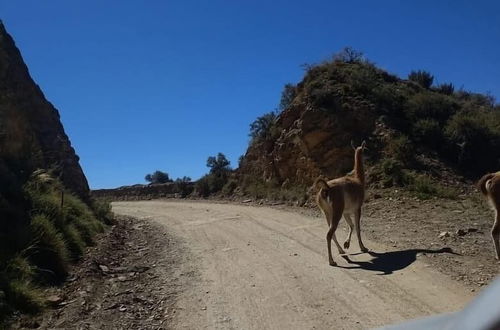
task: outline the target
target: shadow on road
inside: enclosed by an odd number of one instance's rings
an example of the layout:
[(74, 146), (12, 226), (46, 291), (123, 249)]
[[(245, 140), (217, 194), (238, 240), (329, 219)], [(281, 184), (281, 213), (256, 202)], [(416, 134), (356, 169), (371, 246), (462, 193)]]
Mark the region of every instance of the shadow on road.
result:
[(375, 258), (369, 261), (353, 261), (347, 255), (341, 256), (350, 264), (356, 265), (359, 267), (351, 267), (339, 266), (337, 267), (348, 269), (363, 269), (373, 271), (382, 272), (378, 275), (386, 275), (391, 274), (395, 271), (401, 270), (412, 264), (416, 259), (418, 253), (430, 254), (441, 253), (448, 253), (458, 255), (458, 253), (453, 252), (451, 248), (446, 247), (437, 250), (423, 249), (412, 249), (379, 253), (370, 251), (369, 254)]

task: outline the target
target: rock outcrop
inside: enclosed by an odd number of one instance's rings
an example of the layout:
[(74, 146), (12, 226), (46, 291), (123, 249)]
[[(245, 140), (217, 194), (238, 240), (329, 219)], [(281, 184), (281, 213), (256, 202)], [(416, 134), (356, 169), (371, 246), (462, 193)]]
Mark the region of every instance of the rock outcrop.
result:
[(353, 166), (353, 150), (350, 142), (359, 143), (365, 138), (371, 135), (375, 126), (375, 115), (368, 106), (362, 106), (350, 111), (344, 111), (334, 114), (315, 107), (305, 99), (299, 96), (292, 106), (283, 111), (277, 118), (276, 125), (281, 133), (273, 139), (258, 140), (251, 144), (242, 160), (238, 171), (240, 175), (244, 176), (248, 175), (263, 181), (273, 181), (279, 184), (289, 184), (310, 185), (318, 176), (325, 176), (329, 178), (342, 175), (351, 170)]
[(19, 51), (10, 35), (6, 31), (4, 26), (0, 20), (0, 159), (18, 160), (28, 164), (31, 169), (42, 168), (54, 170), (54, 175), (60, 177), (65, 186), (84, 199), (89, 196), (89, 187), (85, 176), (79, 163), (79, 158), (72, 147), (61, 123), (58, 111), (45, 97), (38, 85), (33, 81)]

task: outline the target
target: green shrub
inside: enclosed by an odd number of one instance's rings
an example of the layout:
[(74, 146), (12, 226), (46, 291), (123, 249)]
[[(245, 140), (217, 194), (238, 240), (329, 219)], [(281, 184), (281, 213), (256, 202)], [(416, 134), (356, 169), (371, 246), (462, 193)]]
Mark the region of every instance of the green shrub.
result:
[(402, 163), (392, 158), (387, 158), (389, 159), (384, 159), (381, 163), (382, 175), (383, 173), (382, 180), (382, 184), (386, 187), (388, 187), (396, 185), (400, 186), (405, 184), (407, 180), (404, 172)]
[(230, 163), (224, 154), (219, 152), (216, 156), (212, 156), (208, 157), (206, 166), (210, 168), (210, 172), (198, 180), (195, 185), (195, 190), (198, 195), (205, 197), (220, 192), (227, 182), (231, 173)]
[(495, 106), (495, 97), (488, 93), (484, 94), (475, 93), (461, 89), (456, 93), (456, 97), (461, 100), (464, 101), (469, 104), (473, 104), (476, 107), (490, 108), (494, 108)]
[(477, 111), (473, 112), (461, 112), (456, 114), (447, 124), (445, 130), (445, 134), (449, 142), (450, 146), (449, 150), (451, 158), (457, 162), (460, 167), (471, 170), (475, 173), (496, 170), (500, 165), (500, 113), (496, 113), (492, 112), (488, 113)]
[(427, 92), (425, 93), (418, 93), (409, 98), (407, 104), (407, 112), (410, 120), (414, 122), (420, 119), (435, 119), (438, 123), (443, 124), (456, 112), (459, 107), (457, 103), (453, 99), (448, 96), (440, 94)]
[(180, 193), (181, 197), (184, 198), (189, 195), (193, 192), (193, 186), (191, 183), (191, 178), (189, 177), (184, 176), (183, 178), (177, 178), (174, 182), (176, 186), (176, 190)]
[(406, 135), (401, 135), (389, 141), (386, 147), (386, 150), (388, 154), (397, 161), (399, 161), (402, 165), (406, 167), (411, 165), (414, 161), (415, 151), (414, 145)]
[(438, 92), (447, 95), (453, 95), (454, 91), (454, 85), (451, 83), (442, 83), (444, 84), (440, 84), (436, 89)]
[(413, 135), (417, 141), (433, 147), (439, 148), (439, 144), (443, 142), (443, 131), (439, 124), (437, 120), (431, 119), (420, 119), (414, 124), (413, 129)]
[(195, 185), (195, 189), (198, 195), (205, 197), (220, 192), (226, 184), (229, 178), (229, 174), (225, 172), (221, 172), (219, 173), (211, 173), (207, 174), (198, 180)]
[(93, 211), (97, 219), (103, 222), (108, 225), (110, 225), (114, 224), (114, 215), (112, 211), (111, 203), (108, 201), (100, 199), (94, 199), (91, 203), (91, 208)]
[(174, 180), (171, 180), (168, 174), (168, 173), (157, 170), (153, 173), (152, 174), (148, 174), (145, 176), (145, 180), (153, 184), (159, 184), (171, 182)]
[(443, 186), (433, 180), (433, 179), (426, 175), (415, 175), (410, 177), (411, 178), (410, 183), (408, 187), (419, 199), (429, 199), (435, 197), (454, 199), (458, 198), (458, 191), (455, 189)]
[(309, 196), (307, 191), (307, 187), (300, 185), (296, 185), (286, 188), (280, 188), (277, 193), (272, 199), (276, 200), (297, 202), (301, 206), (309, 200)]
[(416, 71), (411, 71), (408, 77), (409, 80), (415, 82), (424, 88), (429, 89), (432, 85), (434, 78), (429, 72), (422, 70), (418, 70)]
[(223, 186), (222, 191), (222, 193), (227, 196), (232, 195), (235, 190), (238, 186), (238, 182), (236, 180), (232, 179), (231, 179), (227, 181), (227, 183)]
[(269, 187), (263, 182), (257, 180), (252, 182), (246, 183), (244, 187), (243, 188), (244, 194), (256, 199), (262, 199), (267, 198), (269, 194), (268, 189), (269, 191)]
[(206, 197), (210, 195), (211, 191), (208, 178), (208, 175), (205, 175), (196, 182), (195, 186), (195, 190), (198, 195), (202, 197)]

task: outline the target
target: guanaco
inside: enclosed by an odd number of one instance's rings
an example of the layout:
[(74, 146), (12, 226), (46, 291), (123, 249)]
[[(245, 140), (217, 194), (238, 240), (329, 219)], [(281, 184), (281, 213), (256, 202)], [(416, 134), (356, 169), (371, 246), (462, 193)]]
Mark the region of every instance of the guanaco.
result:
[[(329, 228), (326, 237), (327, 243), (329, 264), (335, 266), (331, 251), (331, 242), (332, 238), (337, 247), (339, 254), (345, 254), (345, 252), (339, 244), (335, 233), (339, 223), (343, 215), (350, 228), (348, 236), (344, 244), (345, 249), (349, 249), (352, 232), (355, 224), (356, 232), (360, 248), (362, 252), (368, 252), (362, 241), (360, 231), (360, 226), (361, 208), (364, 201), (365, 193), (365, 179), (363, 163), (363, 153), (367, 143), (363, 141), (360, 147), (356, 147), (351, 143), (352, 146), (355, 151), (353, 176), (349, 175), (328, 181), (318, 178), (315, 183), (316, 188), (319, 188), (316, 198), (316, 202), (324, 214)], [(350, 215), (354, 215), (354, 225)]]
[(495, 173), (489, 173), (485, 175), (479, 180), (477, 185), (483, 195), (487, 198), (495, 213), (495, 218), (491, 233), (492, 238), (496, 252), (496, 258), (500, 260), (500, 197), (500, 171)]

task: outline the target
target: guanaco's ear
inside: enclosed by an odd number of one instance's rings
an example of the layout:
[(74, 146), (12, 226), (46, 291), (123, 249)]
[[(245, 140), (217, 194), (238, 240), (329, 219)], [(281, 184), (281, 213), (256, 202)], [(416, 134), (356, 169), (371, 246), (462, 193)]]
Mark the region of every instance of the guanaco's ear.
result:
[(365, 149), (366, 147), (366, 141), (363, 141), (361, 145), (361, 148)]
[(351, 140), (351, 147), (355, 150), (356, 150), (356, 146), (354, 144), (353, 140)]

